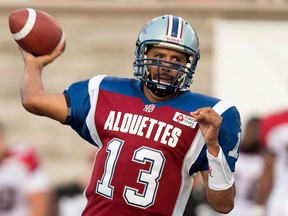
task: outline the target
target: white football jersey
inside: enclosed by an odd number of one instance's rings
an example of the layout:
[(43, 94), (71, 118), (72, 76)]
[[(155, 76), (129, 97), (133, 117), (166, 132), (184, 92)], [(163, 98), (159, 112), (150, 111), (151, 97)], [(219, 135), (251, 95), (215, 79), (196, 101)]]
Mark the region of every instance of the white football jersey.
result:
[(282, 123), (274, 127), (268, 132), (266, 140), (267, 146), (270, 150), (274, 152), (276, 156), (276, 159), (274, 167), (273, 188), (270, 194), (269, 198), (267, 202), (267, 215), (271, 216), (288, 215), (288, 194), (287, 196), (288, 188), (288, 130), (288, 122), (286, 123)]
[(46, 177), (41, 169), (36, 155), (34, 151), (27, 147), (22, 146), (16, 148), (10, 149), (3, 159), (0, 160), (0, 216), (27, 216), (29, 209), (27, 202), (27, 195), (34, 192), (42, 191), (46, 191), (49, 185)]

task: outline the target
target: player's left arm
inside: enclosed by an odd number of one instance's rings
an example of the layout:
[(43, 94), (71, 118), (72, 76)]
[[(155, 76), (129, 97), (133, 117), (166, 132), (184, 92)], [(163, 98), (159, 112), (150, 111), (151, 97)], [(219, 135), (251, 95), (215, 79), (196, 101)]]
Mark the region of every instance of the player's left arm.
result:
[[(209, 170), (201, 171), (205, 187), (207, 198), (212, 207), (218, 212), (223, 213), (228, 213), (233, 209), (234, 205), (235, 189), (233, 172), (235, 164), (238, 158), (241, 130), (240, 117), (236, 108), (232, 108), (225, 112), (223, 117), (218, 114), (210, 107), (199, 108), (196, 112), (191, 112), (191, 116), (197, 121), (202, 134), (205, 140), (207, 149), (207, 155), (209, 166)], [(228, 112), (228, 118), (226, 117)]]
[(201, 174), (203, 179), (204, 185), (205, 190), (207, 199), (210, 204), (216, 211), (220, 213), (225, 213), (223, 214), (230, 212), (234, 207), (234, 198), (236, 193), (235, 184), (233, 183), (229, 188), (222, 190), (214, 190), (209, 187), (208, 183), (209, 175), (210, 175), (209, 171), (202, 171)]

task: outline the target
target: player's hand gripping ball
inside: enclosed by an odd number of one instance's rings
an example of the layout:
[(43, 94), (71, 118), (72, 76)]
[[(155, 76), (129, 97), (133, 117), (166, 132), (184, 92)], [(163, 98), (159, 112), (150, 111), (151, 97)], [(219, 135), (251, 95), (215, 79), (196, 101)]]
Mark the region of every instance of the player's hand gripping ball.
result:
[(45, 12), (36, 9), (28, 8), (20, 9), (12, 12), (9, 17), (9, 27), (13, 38), (18, 44), (21, 48), (35, 56), (38, 56), (50, 54), (56, 47), (60, 43), (65, 44), (65, 35), (60, 25), (56, 21), (55, 19)]

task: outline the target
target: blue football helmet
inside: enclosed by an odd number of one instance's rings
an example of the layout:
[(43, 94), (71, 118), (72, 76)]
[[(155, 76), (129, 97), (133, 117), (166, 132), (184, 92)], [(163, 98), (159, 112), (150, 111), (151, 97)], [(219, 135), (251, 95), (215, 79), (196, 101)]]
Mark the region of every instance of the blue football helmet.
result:
[[(134, 76), (139, 79), (156, 95), (162, 97), (173, 94), (177, 91), (189, 88), (192, 83), (192, 79), (200, 56), (198, 36), (192, 26), (180, 17), (171, 15), (163, 15), (155, 18), (145, 25), (140, 32), (136, 44), (134, 68)], [(148, 59), (146, 55), (148, 49), (153, 46), (171, 49), (185, 53), (187, 58), (187, 65), (182, 65), (161, 60)], [(160, 67), (166, 67), (177, 71), (177, 74), (173, 80), (169, 83), (160, 82)], [(147, 67), (149, 65), (158, 66), (158, 80), (153, 80)]]

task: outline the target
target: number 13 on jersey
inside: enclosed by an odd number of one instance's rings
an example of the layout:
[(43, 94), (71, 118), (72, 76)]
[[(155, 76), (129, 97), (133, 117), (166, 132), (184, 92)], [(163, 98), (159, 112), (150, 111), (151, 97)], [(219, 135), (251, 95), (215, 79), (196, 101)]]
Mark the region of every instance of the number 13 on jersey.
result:
[[(153, 205), (157, 192), (159, 184), (159, 180), (161, 176), (165, 163), (165, 158), (162, 152), (148, 147), (143, 146), (136, 150), (135, 150), (131, 161), (142, 164), (150, 163), (149, 170), (144, 170), (140, 169), (139, 172), (137, 182), (143, 184), (144, 188), (143, 193), (139, 193), (137, 188), (125, 186), (123, 193), (123, 197), (126, 203), (130, 205), (142, 208), (147, 208)], [(119, 139), (112, 139), (108, 144), (106, 150), (108, 154), (105, 164), (104, 172), (101, 180), (98, 180), (95, 192), (110, 199), (113, 199), (114, 186), (111, 184), (116, 166), (124, 141)]]

